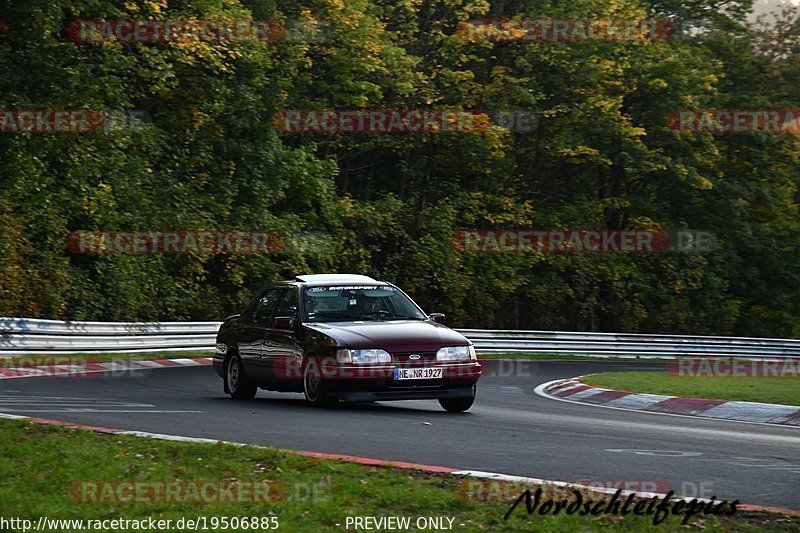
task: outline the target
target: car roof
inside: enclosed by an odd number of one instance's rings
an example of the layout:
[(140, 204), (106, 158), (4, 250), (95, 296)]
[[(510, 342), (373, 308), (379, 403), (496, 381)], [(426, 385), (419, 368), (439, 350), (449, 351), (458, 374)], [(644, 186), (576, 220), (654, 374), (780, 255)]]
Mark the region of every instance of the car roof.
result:
[(312, 274), (296, 276), (294, 280), (288, 280), (280, 283), (287, 284), (303, 284), (309, 286), (315, 286), (335, 284), (345, 284), (362, 285), (366, 284), (373, 285), (386, 283), (374, 279), (368, 276), (353, 274)]
[(306, 275), (296, 276), (295, 280), (306, 283), (376, 283), (378, 281), (368, 276), (353, 274), (312, 274), (310, 275)]

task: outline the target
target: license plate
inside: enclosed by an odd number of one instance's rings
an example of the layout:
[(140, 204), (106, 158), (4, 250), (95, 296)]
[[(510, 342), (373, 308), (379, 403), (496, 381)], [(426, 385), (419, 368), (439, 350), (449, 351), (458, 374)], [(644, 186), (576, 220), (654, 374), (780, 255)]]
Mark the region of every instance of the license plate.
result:
[(394, 380), (432, 379), (442, 378), (442, 368), (396, 368), (394, 371)]

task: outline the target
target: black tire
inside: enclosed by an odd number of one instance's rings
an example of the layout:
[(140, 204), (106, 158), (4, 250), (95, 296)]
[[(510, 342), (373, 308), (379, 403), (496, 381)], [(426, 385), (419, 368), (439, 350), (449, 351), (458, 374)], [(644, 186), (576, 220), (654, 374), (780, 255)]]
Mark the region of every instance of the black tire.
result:
[(319, 407), (332, 407), (339, 403), (339, 399), (335, 397), (329, 397), (327, 393), (324, 380), (316, 359), (310, 358), (304, 367), (303, 372), (303, 386), (305, 398), (312, 406)]
[(449, 412), (462, 412), (468, 410), (473, 405), (476, 393), (476, 386), (471, 387), (471, 396), (464, 398), (442, 399), (438, 400), (443, 409)]
[(255, 397), (257, 391), (257, 387), (249, 381), (245, 375), (239, 355), (233, 354), (226, 359), (225, 370), (225, 388), (232, 398), (239, 399), (251, 399)]

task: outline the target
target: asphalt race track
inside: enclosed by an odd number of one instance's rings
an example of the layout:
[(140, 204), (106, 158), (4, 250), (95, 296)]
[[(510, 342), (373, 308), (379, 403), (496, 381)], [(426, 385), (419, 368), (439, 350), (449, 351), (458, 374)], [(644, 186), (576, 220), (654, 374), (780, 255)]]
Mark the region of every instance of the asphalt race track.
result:
[(492, 367), (479, 383), (476, 403), (468, 413), (445, 413), (435, 401), (393, 402), (345, 406), (327, 411), (307, 405), (300, 394), (260, 392), (254, 401), (236, 401), (223, 394), (222, 383), (210, 366), (157, 369), (120, 376), (0, 380), (0, 412), (123, 429), (218, 439), (311, 451), (334, 453), (566, 481), (658, 483), (658, 488), (670, 487), (686, 496), (711, 497), (800, 510), (800, 431), (794, 428), (624, 411), (555, 401), (534, 395), (533, 389), (542, 382), (606, 370), (660, 370), (664, 363), (492, 360)]

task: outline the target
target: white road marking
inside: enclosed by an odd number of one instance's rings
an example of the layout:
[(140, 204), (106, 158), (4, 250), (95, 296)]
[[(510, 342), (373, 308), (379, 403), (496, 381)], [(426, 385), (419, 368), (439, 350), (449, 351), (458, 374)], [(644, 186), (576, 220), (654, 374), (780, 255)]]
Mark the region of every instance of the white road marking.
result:
[(21, 420), (28, 419), (29, 417), (22, 415), (16, 415), (4, 413), (0, 413), (0, 418), (4, 419)]
[(93, 401), (79, 401), (65, 400), (51, 401), (29, 400), (19, 400), (15, 401), (9, 400), (1, 400), (0, 407), (5, 406), (13, 407), (26, 406), (52, 406), (63, 407), (73, 405), (83, 405), (96, 407), (100, 406), (117, 407), (157, 407), (153, 404), (135, 403), (124, 402), (118, 401), (105, 401), (101, 400)]
[(76, 398), (56, 396), (16, 395), (14, 396), (0, 396), (0, 409), (9, 412), (38, 413), (203, 413), (199, 410), (184, 410), (160, 409), (154, 404), (128, 402), (123, 400), (105, 399), (100, 397), (94, 398)]
[(47, 408), (52, 409), (87, 408), (114, 408), (137, 409), (146, 409), (157, 408), (157, 406), (145, 404), (144, 405), (130, 404), (98, 403), (72, 402), (66, 402), (57, 404), (49, 403), (32, 403), (10, 404), (0, 404), (0, 409), (8, 410), (33, 409)]
[(241, 447), (249, 446), (262, 447), (257, 445), (220, 440), (221, 439), (213, 439), (162, 434), (138, 431), (122, 431), (117, 434), (134, 436), (142, 438), (151, 438), (160, 440), (184, 442), (199, 443), (205, 443), (216, 444), (221, 442), (225, 444)]
[(204, 411), (192, 410), (168, 410), (136, 409), (105, 409), (83, 408), (46, 409), (4, 409), (4, 411), (11, 412), (38, 413), (201, 413)]
[(57, 396), (23, 395), (14, 395), (12, 396), (0, 396), (0, 401), (7, 399), (14, 399), (29, 398), (61, 400), (65, 399), (68, 400), (83, 400), (87, 401), (96, 400), (96, 397), (77, 397), (71, 396), (67, 397), (61, 396)]
[(732, 457), (733, 462), (727, 461), (727, 464), (734, 466), (762, 468), (770, 470), (783, 471), (783, 470), (794, 473), (800, 473), (800, 464), (794, 464), (790, 462), (779, 462), (772, 458)]
[(630, 453), (640, 455), (664, 457), (673, 457), (677, 458), (684, 457), (696, 457), (704, 454), (701, 452), (682, 451), (672, 450), (652, 450), (642, 449), (644, 450), (636, 449), (606, 449), (607, 452), (624, 453)]

